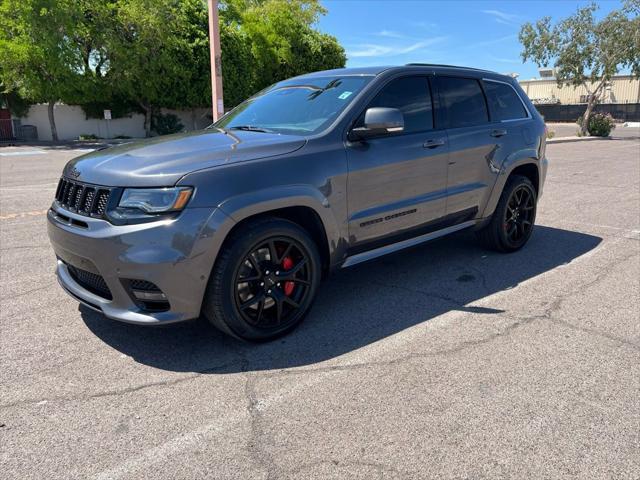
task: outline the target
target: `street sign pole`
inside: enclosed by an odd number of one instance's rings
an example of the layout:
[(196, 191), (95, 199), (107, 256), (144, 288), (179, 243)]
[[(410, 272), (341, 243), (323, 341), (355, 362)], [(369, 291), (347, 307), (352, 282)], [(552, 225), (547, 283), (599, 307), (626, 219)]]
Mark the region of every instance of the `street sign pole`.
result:
[(111, 110), (104, 109), (103, 113), (106, 124), (106, 139), (110, 139), (111, 134), (110, 133), (110, 129), (109, 125), (112, 117)]
[(209, 22), (210, 55), (211, 63), (212, 100), (213, 112), (213, 118), (214, 122), (224, 114), (223, 91), (222, 81), (221, 60), (221, 52), (219, 30), (218, 0), (208, 0)]

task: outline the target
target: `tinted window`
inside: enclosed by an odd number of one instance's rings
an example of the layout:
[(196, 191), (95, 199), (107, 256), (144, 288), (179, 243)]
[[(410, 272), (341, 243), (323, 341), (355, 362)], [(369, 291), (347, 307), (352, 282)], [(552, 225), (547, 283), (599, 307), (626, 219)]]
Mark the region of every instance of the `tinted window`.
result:
[[(404, 77), (392, 81), (384, 87), (366, 108), (377, 107), (397, 108), (403, 113), (404, 119), (404, 133), (410, 133), (428, 130), (433, 128), (433, 119), (431, 99), (428, 80), (426, 77)], [(364, 113), (358, 121), (359, 126), (363, 125)]]
[(219, 128), (230, 129), (241, 127), (250, 127), (285, 134), (305, 135), (319, 132), (329, 126), (371, 79), (370, 77), (314, 77), (283, 81), (266, 89), (247, 100), (223, 117), (214, 125)]
[(495, 120), (504, 120), (526, 118), (527, 114), (525, 109), (519, 97), (511, 86), (501, 83), (485, 81), (485, 90), (492, 114)]
[(473, 79), (450, 77), (439, 77), (440, 100), (446, 125), (450, 128), (473, 126), (488, 122), (488, 116), (487, 107), (481, 87), (478, 81)]

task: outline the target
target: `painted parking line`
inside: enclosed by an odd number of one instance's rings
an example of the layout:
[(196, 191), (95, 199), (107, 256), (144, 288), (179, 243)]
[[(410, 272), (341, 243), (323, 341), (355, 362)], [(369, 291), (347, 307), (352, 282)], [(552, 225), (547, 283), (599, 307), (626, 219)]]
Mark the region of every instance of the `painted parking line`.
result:
[(0, 187), (0, 191), (10, 191), (14, 190), (23, 191), (29, 189), (41, 189), (44, 187), (53, 187), (57, 186), (58, 182), (52, 182), (50, 183), (37, 184), (23, 185), (17, 185)]
[(0, 220), (5, 220), (19, 218), (38, 216), (47, 214), (48, 210), (43, 210), (41, 211), (37, 211), (23, 212), (4, 215), (0, 216)]
[(45, 154), (46, 152), (42, 150), (25, 150), (27, 151), (19, 150), (21, 151), (0, 152), (0, 156), (19, 156), (36, 155)]

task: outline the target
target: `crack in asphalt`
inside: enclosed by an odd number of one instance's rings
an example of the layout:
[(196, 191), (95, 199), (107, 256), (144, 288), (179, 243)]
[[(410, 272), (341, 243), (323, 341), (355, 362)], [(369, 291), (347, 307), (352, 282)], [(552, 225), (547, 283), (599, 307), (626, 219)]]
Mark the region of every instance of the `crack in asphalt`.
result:
[(298, 474), (311, 469), (317, 466), (326, 465), (343, 469), (353, 467), (359, 468), (366, 467), (374, 469), (377, 475), (378, 479), (383, 479), (386, 473), (397, 475), (401, 478), (412, 478), (415, 474), (414, 472), (402, 471), (394, 467), (382, 463), (359, 460), (350, 461), (328, 460), (319, 460), (319, 461), (302, 464), (293, 469), (287, 470), (288, 474), (293, 475)]
[(10, 295), (6, 297), (0, 297), (0, 300), (10, 300), (24, 296), (38, 291), (45, 290), (53, 287), (57, 285), (53, 284), (48, 284), (46, 285), (40, 286), (26, 291), (15, 294)]
[(119, 396), (158, 386), (171, 386), (186, 382), (193, 379), (225, 369), (237, 363), (233, 362), (198, 371), (182, 377), (147, 383), (115, 390), (111, 390), (87, 395), (77, 395), (55, 396), (46, 398), (32, 399), (28, 399), (7, 403), (0, 405), (0, 409), (21, 406), (36, 404), (46, 401), (47, 403), (52, 402), (59, 402), (83, 400), (89, 400), (112, 396)]
[(0, 247), (0, 251), (4, 252), (9, 251), (15, 250), (30, 249), (40, 249), (47, 248), (47, 249), (51, 248), (51, 244), (47, 244), (45, 245), (24, 245), (1, 248)]
[(258, 374), (254, 373), (248, 372), (248, 367), (249, 363), (243, 359), (242, 362), (242, 368), (245, 378), (245, 398), (247, 402), (247, 411), (249, 416), (250, 428), (250, 433), (247, 439), (247, 450), (257, 465), (259, 467), (266, 472), (268, 480), (280, 478), (278, 474), (278, 469), (271, 455), (269, 455), (265, 448), (267, 435), (263, 425), (261, 409), (262, 402), (258, 397), (256, 390), (256, 385)]

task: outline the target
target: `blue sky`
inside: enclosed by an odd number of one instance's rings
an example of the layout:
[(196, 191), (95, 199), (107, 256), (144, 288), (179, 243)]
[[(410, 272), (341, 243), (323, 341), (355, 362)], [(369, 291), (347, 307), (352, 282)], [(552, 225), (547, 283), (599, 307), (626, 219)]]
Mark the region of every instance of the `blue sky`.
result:
[[(537, 68), (533, 63), (523, 64), (520, 58), (521, 46), (517, 39), (520, 25), (527, 21), (533, 22), (547, 14), (555, 19), (566, 17), (574, 12), (578, 6), (590, 3), (585, 1), (554, 0), (542, 1), (525, 0), (515, 1), (455, 1), (353, 0), (321, 0), (329, 13), (320, 20), (320, 29), (337, 37), (347, 52), (348, 60), (347, 65), (352, 67), (375, 65), (399, 65), (411, 62), (445, 63), (483, 68), (504, 73), (511, 72), (519, 73), (521, 79), (538, 77)], [(600, 7), (596, 16), (602, 17), (612, 10), (621, 7), (621, 1), (597, 1)]]

